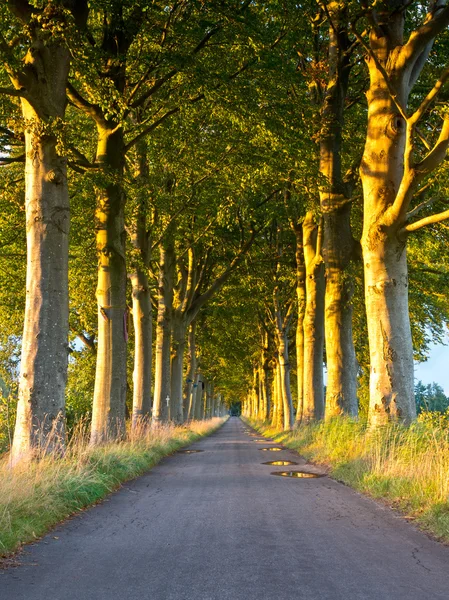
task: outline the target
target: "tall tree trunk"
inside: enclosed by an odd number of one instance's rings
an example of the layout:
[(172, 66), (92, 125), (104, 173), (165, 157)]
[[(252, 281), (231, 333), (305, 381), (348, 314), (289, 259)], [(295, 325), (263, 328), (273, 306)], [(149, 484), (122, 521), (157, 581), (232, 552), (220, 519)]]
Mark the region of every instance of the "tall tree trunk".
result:
[(392, 12), (384, 34), (380, 37), (373, 28), (370, 40), (374, 55), (386, 71), (390, 84), (397, 92), (396, 102), (392, 99), (388, 86), (373, 57), (368, 60), (370, 86), (367, 94), (368, 108), (368, 126), (365, 147), (360, 171), (364, 195), (364, 219), (362, 241), (365, 283), (365, 296), (370, 354), (370, 396), (369, 419), (372, 426), (398, 419), (409, 422), (416, 417), (414, 394), (413, 350), (408, 305), (408, 274), (405, 242), (398, 237), (398, 228), (403, 224), (393, 217), (394, 205), (404, 175), (404, 154), (406, 139), (406, 123), (399, 113), (395, 102), (406, 107), (409, 93), (408, 76), (400, 64), (404, 24), (402, 11), (395, 16), (392, 2), (386, 2), (385, 11), (389, 8)]
[(198, 380), (198, 384), (196, 389), (195, 408), (195, 420), (201, 420), (203, 415), (203, 396), (204, 382), (201, 375), (200, 375)]
[(302, 422), (304, 410), (304, 322), (306, 302), (306, 285), (305, 280), (306, 276), (305, 269), (302, 225), (293, 224), (293, 228), (296, 236), (296, 246), (295, 250), (296, 260), (296, 282), (297, 304), (296, 345), (297, 383), (297, 406), (294, 427), (297, 428)]
[(172, 347), (171, 372), (171, 394), (172, 420), (176, 423), (180, 424), (184, 422), (183, 405), (183, 379), (184, 356), (186, 343), (187, 325), (186, 317), (182, 316), (178, 319), (173, 318)]
[(152, 354), (152, 313), (148, 279), (147, 274), (140, 270), (136, 270), (130, 277), (132, 286), (133, 318), (135, 337), (135, 349), (133, 379), (133, 401), (132, 426), (134, 427), (143, 419), (149, 417), (151, 409)]
[(199, 383), (199, 373), (197, 373), (194, 378), (194, 381), (190, 393), (189, 402), (189, 406), (188, 419), (190, 420), (195, 418), (196, 412), (196, 404), (197, 390)]
[(350, 44), (347, 33), (347, 17), (344, 3), (329, 3), (330, 18), (332, 22), (329, 26), (329, 65), (328, 82), (321, 111), (320, 154), (320, 172), (322, 176), (322, 182), (320, 186), (320, 200), (323, 217), (323, 255), (326, 273), (325, 310), (326, 362), (327, 366), (326, 405), (326, 419), (343, 414), (357, 416), (357, 367), (352, 330), (352, 303), (353, 283), (349, 268), (354, 246), (350, 222), (350, 198), (348, 198), (348, 186), (343, 183), (341, 159), (342, 132), (344, 113), (344, 105), (347, 93), (351, 58), (348, 49)]
[(284, 402), (282, 390), (283, 387), (282, 382), (282, 377), (280, 364), (277, 358), (276, 371), (276, 403), (277, 407), (276, 414), (276, 429), (283, 429), (284, 425)]
[(135, 427), (141, 420), (149, 417), (151, 409), (152, 359), (152, 310), (148, 278), (148, 270), (150, 258), (147, 225), (148, 201), (148, 190), (146, 185), (148, 180), (147, 147), (146, 142), (142, 141), (137, 146), (138, 166), (136, 176), (136, 183), (140, 187), (137, 200), (137, 205), (130, 228), (130, 234), (132, 249), (130, 256), (130, 279), (132, 286), (133, 321), (135, 336), (134, 369), (133, 376), (133, 401), (132, 426)]
[(283, 421), (283, 428), (287, 431), (291, 429), (293, 425), (293, 406), (290, 383), (290, 368), (288, 350), (288, 330), (279, 335), (278, 333), (278, 350), (279, 356), (280, 378), (284, 420)]
[(324, 414), (323, 352), (324, 346), (324, 294), (325, 290), (324, 269), (324, 264), (321, 256), (320, 229), (314, 222), (313, 214), (308, 212), (303, 223), (303, 236), (306, 278), (306, 305), (304, 319), (304, 406), (303, 419), (306, 423), (315, 420), (322, 419)]
[(162, 421), (167, 421), (169, 417), (169, 408), (171, 393), (170, 355), (171, 345), (171, 316), (173, 301), (174, 252), (173, 237), (169, 234), (161, 246), (158, 288), (158, 307), (156, 331), (155, 368), (155, 378), (153, 412), (153, 424), (157, 425)]
[(195, 375), (197, 367), (196, 350), (196, 319), (190, 325), (188, 337), (189, 351), (189, 357), (188, 380), (187, 391), (186, 395), (188, 408), (187, 417), (189, 420), (193, 418), (194, 412), (194, 406), (195, 394), (193, 393), (195, 381), (197, 384), (198, 375)]
[(116, 124), (105, 123), (98, 126), (98, 139), (96, 160), (105, 177), (111, 178), (109, 183), (97, 188), (96, 227), (96, 241), (99, 260), (98, 269), (97, 297), (98, 309), (98, 329), (97, 360), (91, 431), (91, 443), (96, 444), (108, 439), (120, 438), (125, 432), (125, 412), (127, 383), (126, 378), (127, 337), (126, 272), (124, 214), (124, 194), (121, 183), (116, 181), (122, 177), (124, 165), (124, 150), (123, 129)]
[[(67, 375), (68, 341), (68, 238), (70, 219), (66, 164), (66, 159), (58, 155), (56, 134), (49, 131), (43, 135), (49, 118), (63, 119), (66, 105), (65, 92), (70, 60), (68, 50), (58, 42), (45, 45), (37, 40), (25, 57), (24, 69), (27, 74), (24, 91), (29, 100), (22, 98), (22, 113), (25, 124), (25, 176), (27, 244), (26, 300), (19, 385), (19, 398), (11, 460), (13, 465), (30, 457), (35, 449), (50, 451), (64, 447), (65, 438), (65, 391)], [(46, 74), (45, 78), (38, 75), (42, 72)]]

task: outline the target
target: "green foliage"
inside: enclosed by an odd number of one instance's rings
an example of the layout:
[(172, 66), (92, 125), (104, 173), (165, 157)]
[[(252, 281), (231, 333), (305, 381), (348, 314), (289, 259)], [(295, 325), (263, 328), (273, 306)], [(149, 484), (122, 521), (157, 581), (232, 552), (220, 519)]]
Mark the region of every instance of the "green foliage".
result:
[(427, 413), (432, 412), (445, 413), (449, 408), (449, 398), (444, 394), (444, 390), (439, 384), (434, 382), (430, 384), (425, 385), (419, 380), (415, 386), (415, 397), (417, 408), (417, 412), (420, 414), (425, 412)]

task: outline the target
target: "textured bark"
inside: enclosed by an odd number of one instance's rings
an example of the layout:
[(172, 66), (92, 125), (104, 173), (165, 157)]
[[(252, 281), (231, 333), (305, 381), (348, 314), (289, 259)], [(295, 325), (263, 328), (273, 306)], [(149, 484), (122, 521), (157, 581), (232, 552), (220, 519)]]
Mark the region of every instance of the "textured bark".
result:
[(196, 389), (195, 410), (195, 420), (202, 420), (204, 411), (203, 400), (204, 382), (201, 375), (198, 380), (198, 384)]
[(149, 418), (151, 409), (152, 359), (152, 310), (148, 278), (148, 271), (150, 258), (149, 243), (149, 233), (147, 229), (148, 197), (148, 191), (146, 184), (148, 179), (147, 148), (145, 142), (141, 142), (137, 145), (138, 165), (136, 176), (136, 184), (139, 188), (136, 211), (132, 218), (130, 229), (130, 238), (132, 249), (130, 253), (130, 279), (132, 286), (133, 321), (135, 336), (134, 368), (133, 375), (133, 397), (132, 426), (134, 427), (143, 419)]
[(293, 427), (293, 404), (291, 395), (290, 380), (290, 368), (288, 350), (288, 329), (279, 336), (278, 344), (280, 380), (280, 390), (282, 398), (283, 414), (283, 428), (288, 431)]
[(324, 346), (324, 296), (325, 290), (324, 265), (321, 255), (321, 248), (319, 227), (315, 224), (313, 214), (308, 212), (303, 223), (303, 237), (306, 278), (306, 305), (304, 319), (304, 401), (303, 422), (308, 422), (324, 418), (323, 350)]
[[(408, 422), (416, 417), (413, 382), (413, 351), (408, 309), (408, 275), (405, 242), (398, 237), (398, 232), (403, 223), (396, 205), (404, 174), (404, 156), (406, 144), (406, 124), (398, 109), (398, 105), (406, 107), (410, 90), (408, 70), (413, 67), (409, 58), (410, 67), (404, 64), (403, 41), (404, 19), (402, 12), (394, 15), (392, 2), (386, 2), (382, 19), (388, 16), (388, 22), (383, 23), (383, 29), (375, 28), (371, 31), (370, 42), (372, 53), (367, 62), (370, 76), (370, 86), (367, 94), (368, 108), (368, 126), (366, 142), (360, 171), (364, 194), (364, 220), (362, 243), (365, 279), (365, 295), (370, 352), (370, 396), (369, 419), (372, 426), (398, 419)], [(384, 75), (388, 77), (390, 85), (396, 92), (396, 101), (392, 99), (392, 95)], [(379, 65), (385, 70), (385, 75), (380, 71)]]
[(282, 376), (279, 361), (277, 361), (276, 368), (276, 418), (275, 427), (278, 429), (283, 429), (284, 425), (284, 400), (282, 390)]
[(302, 228), (301, 225), (294, 224), (293, 227), (296, 238), (296, 248), (295, 252), (296, 258), (296, 282), (297, 304), (296, 345), (297, 379), (297, 407), (294, 428), (298, 427), (302, 423), (304, 408), (304, 322), (306, 302), (306, 293), (305, 280), (306, 276), (305, 269)]
[(173, 237), (169, 234), (161, 246), (158, 285), (158, 307), (156, 331), (154, 399), (153, 406), (153, 424), (157, 426), (160, 422), (169, 420), (169, 414), (171, 391), (170, 351), (171, 347), (171, 325), (173, 298), (174, 254)]
[[(123, 174), (124, 162), (124, 144), (122, 127), (105, 122), (98, 125), (97, 163), (110, 183), (97, 188), (97, 202), (95, 218), (97, 252), (99, 261), (98, 266), (97, 300), (98, 308), (98, 330), (97, 359), (91, 430), (91, 443), (96, 444), (108, 440), (122, 437), (125, 429), (125, 414), (127, 383), (126, 378), (127, 336), (126, 274), (124, 212), (124, 192), (119, 181)], [(110, 178), (110, 173), (114, 173), (114, 179)]]
[(194, 385), (198, 383), (198, 375), (195, 375), (197, 367), (196, 348), (196, 320), (191, 323), (188, 339), (189, 345), (189, 358), (188, 379), (187, 392), (186, 396), (188, 409), (187, 416), (188, 420), (193, 419), (195, 402)]
[(195, 376), (190, 393), (188, 419), (190, 420), (195, 418), (196, 410), (196, 404), (197, 390), (199, 383), (199, 375), (198, 372)]
[(333, 2), (328, 5), (332, 22), (329, 27), (329, 64), (328, 81), (321, 110), (320, 139), (320, 201), (323, 218), (323, 257), (325, 264), (326, 281), (325, 300), (325, 327), (327, 376), (326, 397), (326, 419), (343, 414), (357, 416), (357, 366), (352, 331), (352, 298), (353, 284), (349, 266), (353, 253), (354, 243), (351, 231), (349, 187), (343, 183), (341, 160), (342, 133), (345, 101), (347, 93), (351, 57), (348, 50), (350, 44), (346, 29), (347, 25), (344, 4)]
[(130, 277), (132, 286), (133, 318), (135, 337), (135, 349), (133, 379), (133, 399), (132, 426), (135, 427), (141, 420), (149, 417), (151, 410), (152, 355), (152, 313), (148, 279), (147, 274), (138, 269)]
[(70, 61), (69, 53), (61, 41), (43, 43), (37, 35), (25, 57), (22, 71), (17, 78), (12, 77), (15, 87), (20, 88), (25, 97), (21, 99), (22, 113), (25, 124), (25, 199), (27, 234), (27, 261), (25, 317), (23, 334), (17, 415), (11, 459), (13, 465), (30, 458), (35, 451), (50, 451), (63, 448), (65, 441), (64, 412), (68, 349), (68, 238), (70, 219), (65, 158), (58, 155), (56, 136), (52, 130), (52, 119), (63, 119), (66, 105), (65, 91)]
[(172, 333), (172, 348), (171, 371), (171, 404), (172, 410), (171, 419), (176, 423), (180, 424), (184, 421), (183, 404), (183, 378), (184, 356), (186, 343), (187, 327), (186, 318), (178, 321), (174, 319)]

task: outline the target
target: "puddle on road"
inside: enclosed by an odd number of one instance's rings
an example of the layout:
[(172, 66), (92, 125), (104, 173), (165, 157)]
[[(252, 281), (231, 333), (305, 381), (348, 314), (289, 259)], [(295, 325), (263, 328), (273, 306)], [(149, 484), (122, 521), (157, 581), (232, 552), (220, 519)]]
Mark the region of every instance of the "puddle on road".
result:
[(285, 460), (279, 460), (275, 461), (271, 461), (262, 463), (263, 465), (276, 466), (285, 466), (298, 465), (298, 463), (293, 461)]
[(281, 471), (277, 472), (273, 472), (270, 474), (283, 477), (298, 478), (317, 478), (324, 477), (324, 475), (320, 474), (313, 473), (300, 471)]
[(204, 451), (202, 450), (190, 449), (191, 450), (179, 450), (178, 453), (188, 454), (199, 453)]
[(264, 451), (271, 451), (275, 452), (276, 451), (280, 451), (284, 449), (280, 447), (268, 447), (266, 448), (262, 448), (259, 450)]

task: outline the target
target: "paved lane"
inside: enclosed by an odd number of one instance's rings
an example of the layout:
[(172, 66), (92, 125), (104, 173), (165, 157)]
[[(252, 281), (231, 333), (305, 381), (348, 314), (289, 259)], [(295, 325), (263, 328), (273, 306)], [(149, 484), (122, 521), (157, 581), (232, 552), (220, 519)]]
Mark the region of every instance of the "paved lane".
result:
[(291, 451), (260, 452), (261, 445), (244, 432), (245, 426), (238, 418), (231, 418), (216, 434), (193, 445), (204, 452), (189, 455), (177, 454), (166, 459), (148, 474), (130, 483), (103, 503), (76, 517), (27, 550), (21, 558), (23, 565), (0, 573), (0, 600), (381, 600), (449, 600), (449, 549), (430, 540), (392, 512), (325, 477), (318, 479), (287, 479), (271, 476), (272, 467), (261, 465), (264, 461), (281, 458), (305, 462)]

